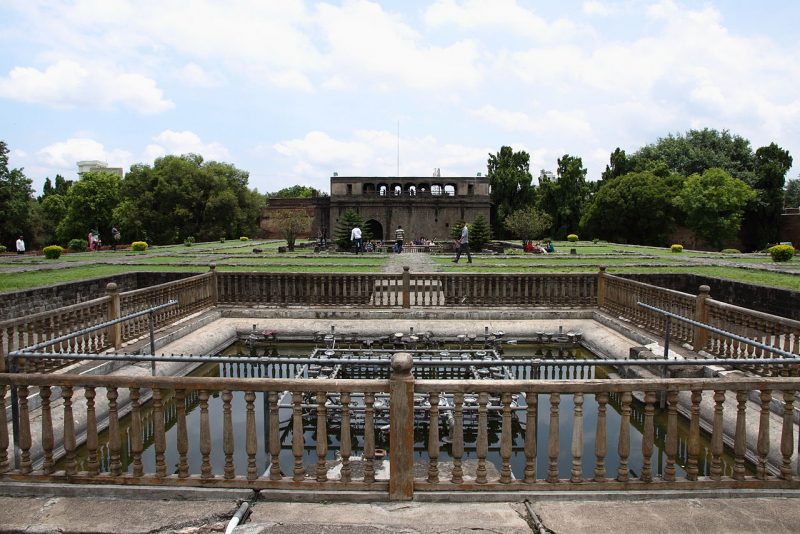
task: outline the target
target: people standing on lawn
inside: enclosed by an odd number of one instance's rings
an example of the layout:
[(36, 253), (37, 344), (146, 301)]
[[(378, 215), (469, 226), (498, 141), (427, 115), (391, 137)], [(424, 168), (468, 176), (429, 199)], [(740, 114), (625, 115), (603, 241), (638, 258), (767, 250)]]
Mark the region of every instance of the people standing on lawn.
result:
[(402, 251), (404, 240), (404, 231), (401, 225), (398, 225), (397, 229), (395, 232), (395, 240), (396, 238), (395, 247), (395, 253), (401, 253)]
[(112, 227), (112, 250), (116, 251), (116, 248), (119, 243), (121, 239), (121, 234), (117, 228), (116, 227)]
[(472, 263), (472, 259), (471, 254), (469, 248), (469, 232), (468, 227), (466, 223), (464, 223), (461, 232), (460, 239), (456, 240), (457, 250), (456, 258), (451, 261), (458, 264), (461, 254), (465, 252), (468, 258), (468, 263)]
[(362, 250), (362, 230), (357, 226), (351, 230), (351, 241), (353, 241), (355, 245), (355, 252), (357, 256)]
[(22, 235), (20, 235), (18, 239), (16, 241), (16, 248), (17, 254), (21, 255), (25, 253), (25, 243)]
[(87, 235), (88, 248), (90, 252), (95, 250), (95, 242), (94, 235), (95, 237), (94, 231), (90, 229)]

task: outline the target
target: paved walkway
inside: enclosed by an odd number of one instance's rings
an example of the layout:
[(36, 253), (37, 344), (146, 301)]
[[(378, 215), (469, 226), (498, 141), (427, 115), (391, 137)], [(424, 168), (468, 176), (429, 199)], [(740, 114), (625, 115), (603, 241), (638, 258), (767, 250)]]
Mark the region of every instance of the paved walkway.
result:
[(404, 253), (396, 254), (390, 253), (388, 259), (383, 268), (383, 272), (394, 273), (403, 273), (403, 266), (409, 266), (411, 272), (437, 272), (442, 270), (439, 265), (435, 262), (430, 254), (426, 253)]

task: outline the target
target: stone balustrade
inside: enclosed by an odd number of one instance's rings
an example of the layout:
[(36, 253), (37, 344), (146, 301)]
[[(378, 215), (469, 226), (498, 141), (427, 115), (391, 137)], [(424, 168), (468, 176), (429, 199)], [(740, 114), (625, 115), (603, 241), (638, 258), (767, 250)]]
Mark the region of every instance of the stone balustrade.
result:
[[(536, 381), (528, 380), (414, 380), (410, 353), (394, 355), (390, 380), (311, 380), (0, 374), (0, 480), (306, 490), (370, 490), (396, 500), (411, 499), (416, 491), (650, 490), (799, 488), (793, 415), (800, 378), (770, 378)], [(16, 388), (20, 401), (19, 464), (14, 466), (5, 403), (8, 388)], [(380, 476), (376, 445), (377, 419), (385, 420), (385, 395), (389, 395), (390, 476)], [(127, 444), (119, 438), (123, 397), (129, 402), (130, 422)], [(83, 421), (87, 455), (78, 468), (76, 421)], [(199, 409), (198, 429), (187, 428), (187, 398)], [(656, 431), (656, 407), (663, 397), (667, 430)], [(452, 415), (447, 443), (440, 434), (440, 419), (445, 409)], [(145, 436), (153, 445), (151, 468), (146, 468), (142, 458)], [(265, 409), (266, 432), (257, 433), (257, 410)], [(41, 408), (31, 411), (26, 398), (35, 392), (41, 397)], [(701, 418), (710, 430), (710, 445), (701, 446)], [(782, 416), (771, 415), (769, 404), (774, 398), (783, 403)], [(244, 415), (233, 415), (233, 396), (243, 399)], [(422, 460), (413, 445), (423, 435), (427, 458)], [(605, 467), (610, 448), (617, 450), (615, 470)], [(101, 445), (98, 436), (106, 419), (110, 441)], [(152, 406), (146, 417), (141, 401), (146, 394), (152, 394)], [(291, 455), (290, 469), (281, 470), (281, 450)], [(282, 449), (281, 435), (291, 430), (290, 450)], [(208, 406), (212, 396), (221, 400), (213, 412)], [(329, 457), (333, 449), (337, 454), (335, 475)], [(688, 438), (680, 438), (679, 426), (688, 425)], [(513, 404), (512, 395), (523, 395), (525, 403)], [(177, 429), (168, 443), (167, 430), (171, 424)], [(734, 451), (725, 461), (724, 442)], [(353, 434), (355, 427), (363, 428), (363, 437)], [(107, 450), (107, 461), (100, 461), (101, 450)], [(332, 394), (342, 402), (327, 402)], [(635, 428), (642, 440), (631, 438)], [(121, 454), (129, 460), (124, 469)], [(63, 459), (56, 457), (63, 446)], [(512, 432), (523, 436), (515, 441)]]

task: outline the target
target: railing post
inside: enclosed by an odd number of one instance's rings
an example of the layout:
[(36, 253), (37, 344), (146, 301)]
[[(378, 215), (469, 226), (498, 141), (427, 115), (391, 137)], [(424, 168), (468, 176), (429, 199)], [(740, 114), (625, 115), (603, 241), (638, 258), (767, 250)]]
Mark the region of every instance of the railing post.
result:
[[(695, 313), (695, 321), (706, 324), (708, 321), (708, 310), (706, 302), (710, 295), (710, 287), (707, 285), (701, 285), (699, 288), (699, 293), (696, 298)], [(694, 350), (697, 351), (704, 349), (708, 342), (708, 330), (699, 326), (695, 326), (693, 332), (693, 338), (692, 345)]]
[(400, 501), (413, 500), (414, 471), (413, 466), (414, 444), (413, 424), (414, 418), (413, 404), (414, 398), (414, 379), (411, 373), (413, 359), (411, 353), (397, 353), (392, 356), (390, 383), (390, 463), (389, 500)]
[[(110, 297), (108, 311), (108, 320), (115, 320), (121, 317), (120, 297), (117, 284), (113, 282), (109, 282), (106, 287), (107, 295)], [(116, 351), (122, 348), (122, 323), (115, 323), (109, 327), (108, 333), (110, 343)]]
[(605, 288), (606, 284), (605, 275), (606, 266), (601, 265), (599, 268), (597, 284), (597, 307), (602, 308), (604, 304), (605, 298)]
[(209, 269), (211, 274), (210, 281), (210, 293), (211, 301), (212, 305), (218, 305), (218, 277), (215, 263), (209, 263)]
[(403, 266), (402, 285), (402, 303), (403, 308), (410, 308), (410, 272), (409, 274), (410, 266)]

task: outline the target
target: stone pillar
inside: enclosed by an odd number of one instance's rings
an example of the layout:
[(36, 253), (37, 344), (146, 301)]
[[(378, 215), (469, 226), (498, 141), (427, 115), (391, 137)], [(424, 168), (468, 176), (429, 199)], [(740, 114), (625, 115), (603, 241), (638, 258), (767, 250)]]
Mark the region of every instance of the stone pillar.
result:
[(414, 379), (411, 373), (413, 359), (411, 353), (397, 353), (392, 356), (390, 384), (390, 465), (389, 500), (398, 501), (407, 501), (413, 499), (414, 470), (413, 471), (414, 441), (413, 427), (414, 419), (413, 403), (414, 399)]
[[(701, 285), (699, 288), (699, 293), (696, 298), (695, 315), (695, 321), (704, 323), (708, 323), (708, 311), (706, 301), (710, 296), (710, 287), (707, 285)], [(697, 351), (704, 349), (708, 342), (708, 331), (707, 329), (696, 326), (694, 328), (692, 345), (694, 350)]]
[(210, 296), (212, 305), (217, 305), (218, 301), (218, 289), (217, 285), (218, 281), (218, 276), (216, 271), (216, 267), (215, 263), (209, 263), (209, 269), (211, 274), (210, 281)]
[(605, 300), (605, 286), (606, 288), (605, 274), (606, 266), (601, 265), (599, 268), (597, 284), (597, 304), (598, 308), (602, 308), (604, 304)]
[[(111, 282), (106, 285), (106, 294), (110, 297), (107, 320), (112, 320), (119, 319), (121, 315), (120, 298), (117, 283)], [(109, 327), (108, 333), (109, 341), (113, 346), (116, 351), (122, 348), (122, 323), (115, 323)]]
[(410, 308), (410, 266), (403, 266), (402, 285), (402, 303), (403, 308)]

